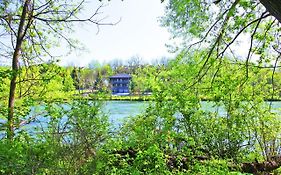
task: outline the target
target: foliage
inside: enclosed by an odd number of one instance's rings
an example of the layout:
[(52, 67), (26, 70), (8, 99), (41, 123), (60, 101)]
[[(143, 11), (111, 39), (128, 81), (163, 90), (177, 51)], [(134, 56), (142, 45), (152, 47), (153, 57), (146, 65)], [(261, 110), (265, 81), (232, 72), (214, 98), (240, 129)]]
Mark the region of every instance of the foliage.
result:
[(177, 133), (158, 129), (166, 122), (160, 122), (157, 116), (153, 115), (149, 109), (144, 116), (139, 116), (132, 118), (126, 122), (114, 138), (110, 140), (101, 154), (100, 161), (97, 167), (97, 174), (173, 174), (196, 174), (200, 173), (205, 174), (228, 174), (229, 170), (227, 163), (224, 161), (211, 160), (203, 163), (194, 158), (198, 152), (195, 153), (190, 146), (194, 146), (194, 140), (190, 139), (181, 149), (179, 143), (179, 135), (175, 134)]
[(219, 1), (198, 0), (194, 1), (186, 0), (169, 0), (166, 9), (166, 14), (162, 19), (162, 25), (167, 27), (173, 35), (173, 36), (182, 38), (185, 44), (184, 44), (179, 47), (190, 54), (191, 54), (197, 51), (205, 50), (206, 51), (201, 58), (204, 63), (197, 72), (199, 78), (204, 76), (207, 73), (208, 69), (204, 69), (212, 66), (212, 61), (211, 57), (219, 59), (223, 59), (225, 55), (234, 59), (244, 60), (245, 71), (244, 75), (247, 79), (248, 73), (248, 67), (251, 62), (257, 62), (259, 67), (276, 69), (280, 53), (279, 40), (274, 36), (278, 36), (280, 32), (280, 23), (266, 11), (262, 3), (258, 1), (233, 0), (229, 1), (217, 0)]
[[(7, 137), (11, 140), (13, 140), (17, 123), (16, 108), (20, 107), (16, 102), (18, 98), (16, 92), (18, 89), (21, 81), (17, 82), (21, 78), (27, 78), (23, 81), (29, 81), (30, 84), (39, 82), (37, 78), (31, 77), (27, 74), (21, 74), (22, 68), (32, 68), (34, 65), (43, 63), (48, 61), (49, 63), (58, 62), (50, 51), (51, 47), (58, 46), (61, 44), (65, 44), (65, 46), (69, 46), (69, 51), (78, 46), (76, 41), (68, 37), (67, 34), (73, 33), (73, 23), (84, 23), (88, 22), (97, 25), (114, 25), (112, 24), (105, 24), (96, 18), (103, 5), (97, 6), (95, 12), (87, 17), (81, 17), (81, 12), (86, 2), (82, 0), (78, 1), (72, 0), (67, 2), (61, 1), (35, 1), (31, 0), (17, 1), (3, 0), (0, 4), (0, 22), (1, 38), (3, 42), (0, 43), (1, 47), (0, 53), (3, 58), (11, 58), (11, 73), (9, 89), (9, 96), (7, 100), (7, 112), (6, 116), (7, 120)], [(33, 92), (28, 90), (28, 93), (23, 95), (28, 95)]]
[[(95, 172), (96, 158), (97, 153), (108, 136), (108, 125), (106, 116), (105, 116), (99, 112), (100, 105), (94, 102), (82, 101), (74, 101), (76, 102), (61, 105), (61, 103), (56, 104), (52, 103), (45, 106), (46, 113), (44, 118), (48, 125), (40, 124), (42, 125), (37, 124), (37, 132), (31, 132), (35, 135), (28, 134), (29, 130), (28, 129), (17, 136), (13, 143), (4, 139), (0, 141), (0, 157), (1, 161), (0, 166), (0, 173), (3, 174), (81, 174), (92, 174)], [(42, 118), (40, 122), (44, 122)], [(31, 127), (31, 130), (36, 129)]]
[(72, 68), (71, 67), (72, 71), (71, 75), (74, 82), (75, 88), (78, 90), (86, 89), (90, 90), (94, 93), (95, 92), (107, 92), (109, 89), (109, 85), (107, 81), (108, 77), (112, 75), (113, 74), (112, 71), (111, 67), (108, 65), (103, 65), (101, 66), (97, 66), (94, 68), (75, 68), (77, 67)]
[[(64, 68), (58, 66), (54, 64), (42, 64), (38, 65), (34, 65), (29, 67), (23, 67), (19, 72), (19, 78), (17, 82), (18, 88), (16, 92), (16, 98), (19, 99), (15, 102), (16, 106), (14, 111), (15, 115), (15, 129), (19, 129), (19, 128), (28, 124), (36, 119), (38, 114), (37, 113), (41, 114), (41, 111), (37, 111), (31, 115), (30, 115), (33, 111), (35, 106), (42, 105), (47, 102), (60, 101), (68, 100), (73, 97), (73, 92), (74, 88), (72, 79), (70, 76), (70, 72)], [(1, 98), (0, 105), (1, 107), (0, 116), (6, 123), (7, 119), (6, 117), (8, 112), (6, 107), (8, 99), (9, 88), (9, 81), (10, 77), (8, 76), (2, 79), (3, 83), (2, 85), (3, 89), (3, 93), (0, 94)], [(3, 123), (1, 130), (2, 132), (5, 126)], [(4, 70), (9, 71), (9, 69), (3, 68)]]
[(154, 79), (157, 75), (157, 72), (161, 71), (161, 69), (155, 66), (147, 65), (140, 67), (135, 70), (135, 73), (132, 74), (131, 87), (130, 89), (132, 93), (141, 95), (142, 94), (151, 92), (152, 85), (153, 85)]
[[(73, 88), (70, 68), (62, 68), (55, 65), (38, 65), (28, 69), (23, 69), (22, 73), (28, 74), (30, 78), (51, 77), (42, 84), (33, 85), (31, 89), (34, 93), (26, 99), (33, 97), (33, 101), (26, 101), (26, 108), (21, 108), (22, 117), (34, 111), (37, 117), (30, 120), (17, 130), (15, 145), (5, 140), (0, 141), (3, 146), (0, 156), (3, 160), (10, 159), (1, 164), (3, 174), (12, 173), (18, 174), (21, 169), (23, 174), (30, 172), (36, 174), (45, 173), (58, 174), (62, 173), (75, 174), (137, 174), (210, 174), (227, 174), (239, 170), (238, 164), (245, 161), (261, 161), (268, 160), (279, 154), (280, 132), (280, 116), (272, 106), (263, 100), (270, 98), (279, 98), (279, 81), (272, 81), (272, 71), (258, 68), (253, 63), (249, 67), (249, 75), (247, 80), (242, 76), (245, 69), (241, 63), (230, 59), (218, 60), (214, 59), (212, 65), (207, 74), (196, 84), (192, 81), (197, 76), (196, 72), (200, 69), (201, 59), (203, 53), (194, 54), (192, 58), (188, 57), (184, 54), (180, 55), (164, 69), (157, 69), (153, 67), (140, 69), (149, 77), (149, 86), (152, 90), (154, 101), (144, 114), (130, 119), (110, 134), (108, 120), (100, 112), (100, 105), (96, 102), (84, 100), (67, 101), (63, 102), (58, 97), (66, 97)], [(29, 127), (35, 121), (41, 121), (41, 125), (36, 125), (37, 129), (33, 127), (33, 132), (23, 129)], [(29, 107), (36, 105), (36, 101), (41, 101), (37, 109)], [(44, 91), (43, 96), (39, 94), (43, 87)], [(272, 83), (274, 83), (276, 89), (272, 91)], [(279, 77), (279, 71), (273, 75)], [(28, 86), (22, 85), (22, 91)], [(202, 99), (211, 100), (203, 103)], [(232, 170), (230, 163), (235, 164)], [(20, 159), (14, 159), (19, 155)], [(11, 165), (17, 165), (10, 169)], [(31, 83), (23, 81), (22, 83)]]
[[(156, 88), (161, 94), (157, 96), (160, 102), (159, 107), (169, 104), (169, 109), (173, 109), (181, 115), (178, 125), (185, 133), (197, 139), (197, 143), (207, 149), (212, 156), (225, 159), (231, 159), (237, 162), (254, 158), (259, 161), (269, 161), (280, 154), (275, 144), (280, 142), (280, 131), (279, 127), (280, 115), (279, 111), (273, 109), (272, 104), (264, 100), (280, 99), (280, 88), (278, 84), (280, 73), (278, 66), (280, 55), (280, 43), (276, 37), (280, 32), (279, 18), (268, 8), (275, 5), (264, 1), (242, 1), (238, 0), (228, 1), (202, 1), (170, 0), (166, 8), (167, 15), (162, 18), (162, 24), (168, 27), (174, 37), (182, 37), (185, 44), (181, 46), (183, 49), (174, 65), (173, 69), (163, 74), (161, 80), (169, 80)], [(203, 104), (200, 99), (212, 100), (212, 109), (207, 111), (201, 110)], [(242, 40), (248, 40), (247, 54), (240, 54)], [(175, 86), (170, 89), (164, 87), (171, 82)], [(164, 98), (173, 100), (163, 102)]]
[[(254, 162), (275, 161), (280, 154), (280, 135), (281, 131), (280, 112), (268, 100), (280, 100), (280, 73), (278, 69), (278, 58), (273, 62), (279, 47), (278, 39), (273, 36), (279, 32), (278, 24), (266, 13), (259, 12), (263, 8), (259, 2), (251, 3), (247, 1), (218, 1), (213, 4), (208, 1), (170, 0), (167, 9), (167, 15), (162, 22), (177, 36), (199, 38), (205, 49), (190, 49), (181, 51), (176, 59), (167, 64), (158, 66), (138, 65), (140, 59), (136, 57), (131, 60), (131, 67), (120, 66), (117, 59), (111, 69), (109, 65), (92, 68), (63, 68), (53, 64), (31, 64), (34, 59), (41, 55), (48, 43), (46, 39), (47, 33), (41, 32), (43, 23), (56, 31), (52, 36), (61, 36), (64, 27), (71, 27), (66, 23), (56, 23), (62, 20), (71, 22), (82, 6), (70, 3), (60, 17), (60, 2), (47, 1), (46, 8), (35, 3), (32, 11), (28, 10), (31, 1), (18, 2), (2, 1), (0, 11), (5, 15), (0, 17), (1, 26), (9, 33), (18, 26), (18, 16), (24, 15), (24, 9), (37, 15), (26, 19), (32, 24), (25, 26), (26, 32), (18, 49), (23, 51), (21, 57), (23, 65), (10, 68), (0, 67), (0, 107), (0, 117), (10, 119), (1, 123), (1, 134), (9, 133), (4, 131), (8, 124), (16, 132), (8, 139), (0, 138), (0, 174), (242, 174), (236, 171), (242, 171), (240, 165), (246, 162)], [(97, 91), (108, 91), (104, 78), (120, 71), (132, 73), (134, 79), (131, 85), (132, 91), (138, 93), (152, 91), (154, 100), (143, 114), (129, 118), (118, 128), (111, 130), (107, 117), (101, 111), (100, 102), (72, 98), (74, 87), (78, 90), (92, 88)], [(251, 47), (247, 57), (243, 60), (230, 56), (227, 51), (242, 32), (251, 33)], [(13, 97), (9, 99), (16, 100), (14, 109), (1, 107), (7, 105), (10, 86), (9, 82), (17, 86)], [(251, 62), (250, 57), (256, 53), (259, 62)], [(31, 19), (38, 21), (42, 25), (35, 25)], [(5, 23), (10, 17), (11, 23)], [(207, 26), (211, 26), (210, 30), (206, 30)], [(98, 92), (95, 97), (100, 98)], [(46, 15), (51, 12), (51, 16)]]

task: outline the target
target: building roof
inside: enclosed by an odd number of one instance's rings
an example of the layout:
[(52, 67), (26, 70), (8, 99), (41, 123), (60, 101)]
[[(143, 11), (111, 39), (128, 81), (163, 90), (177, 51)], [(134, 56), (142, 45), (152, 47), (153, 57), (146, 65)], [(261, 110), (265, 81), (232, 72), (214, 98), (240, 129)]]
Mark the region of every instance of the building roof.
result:
[(127, 74), (118, 74), (114, 75), (109, 77), (110, 78), (131, 78), (131, 75)]

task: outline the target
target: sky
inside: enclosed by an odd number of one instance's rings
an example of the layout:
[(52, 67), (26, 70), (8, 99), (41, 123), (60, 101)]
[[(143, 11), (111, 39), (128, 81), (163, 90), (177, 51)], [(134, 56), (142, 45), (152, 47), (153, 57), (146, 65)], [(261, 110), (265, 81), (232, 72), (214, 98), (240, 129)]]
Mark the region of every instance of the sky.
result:
[[(164, 56), (168, 57), (172, 57), (173, 54), (169, 53), (165, 44), (169, 43), (170, 39), (170, 35), (166, 28), (160, 26), (159, 17), (163, 16), (165, 7), (159, 0), (115, 0), (110, 2), (104, 1), (106, 6), (100, 10), (103, 12), (100, 16), (101, 18), (106, 17), (103, 22), (112, 22), (114, 23), (120, 20), (120, 22), (113, 26), (101, 26), (98, 31), (96, 26), (92, 24), (80, 26), (76, 26), (76, 32), (72, 35), (85, 45), (86, 50), (82, 52), (78, 51), (74, 52), (70, 55), (61, 59), (61, 65), (67, 65), (83, 66), (87, 65), (94, 60), (101, 62), (99, 63), (108, 62), (114, 59), (120, 59), (125, 60), (137, 55), (147, 62), (152, 62), (153, 59), (159, 59)], [(87, 6), (83, 15), (88, 15), (101, 3), (92, 0)]]

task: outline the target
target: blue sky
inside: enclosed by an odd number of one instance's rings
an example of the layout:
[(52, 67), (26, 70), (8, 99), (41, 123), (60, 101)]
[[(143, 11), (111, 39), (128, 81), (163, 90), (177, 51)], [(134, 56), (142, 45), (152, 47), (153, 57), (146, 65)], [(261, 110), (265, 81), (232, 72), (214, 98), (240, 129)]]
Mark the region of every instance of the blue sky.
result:
[[(109, 2), (101, 11), (104, 13), (100, 16), (107, 17), (103, 22), (117, 22), (121, 17), (121, 21), (115, 26), (101, 26), (98, 35), (96, 25), (89, 25), (77, 26), (76, 33), (72, 35), (87, 47), (85, 52), (75, 52), (67, 57), (62, 58), (61, 63), (65, 65), (72, 64), (79, 66), (87, 65), (92, 60), (97, 60), (102, 63), (115, 59), (121, 59), (125, 60), (135, 55), (142, 57), (145, 61), (149, 62), (154, 59), (160, 58), (164, 56), (173, 56), (167, 50), (164, 44), (169, 43), (170, 35), (166, 28), (160, 27), (159, 17), (164, 15), (164, 4), (160, 4), (160, 0), (115, 0)], [(99, 3), (95, 1), (90, 3), (85, 10), (84, 12), (85, 16), (95, 9)]]

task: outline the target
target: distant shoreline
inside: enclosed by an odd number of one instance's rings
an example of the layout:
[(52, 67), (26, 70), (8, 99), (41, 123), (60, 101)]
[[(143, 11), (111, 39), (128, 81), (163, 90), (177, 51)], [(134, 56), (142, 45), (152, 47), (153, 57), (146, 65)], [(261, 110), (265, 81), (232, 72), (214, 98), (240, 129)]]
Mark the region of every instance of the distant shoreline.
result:
[[(113, 95), (107, 96), (107, 95), (103, 97), (101, 96), (82, 96), (78, 97), (78, 99), (82, 98), (83, 99), (93, 100), (110, 101), (155, 101), (154, 97), (151, 95), (137, 95), (119, 96), (111, 96)], [(264, 99), (265, 102), (280, 102), (281, 100), (281, 99)], [(201, 101), (216, 101), (211, 99), (205, 98), (201, 98)]]

